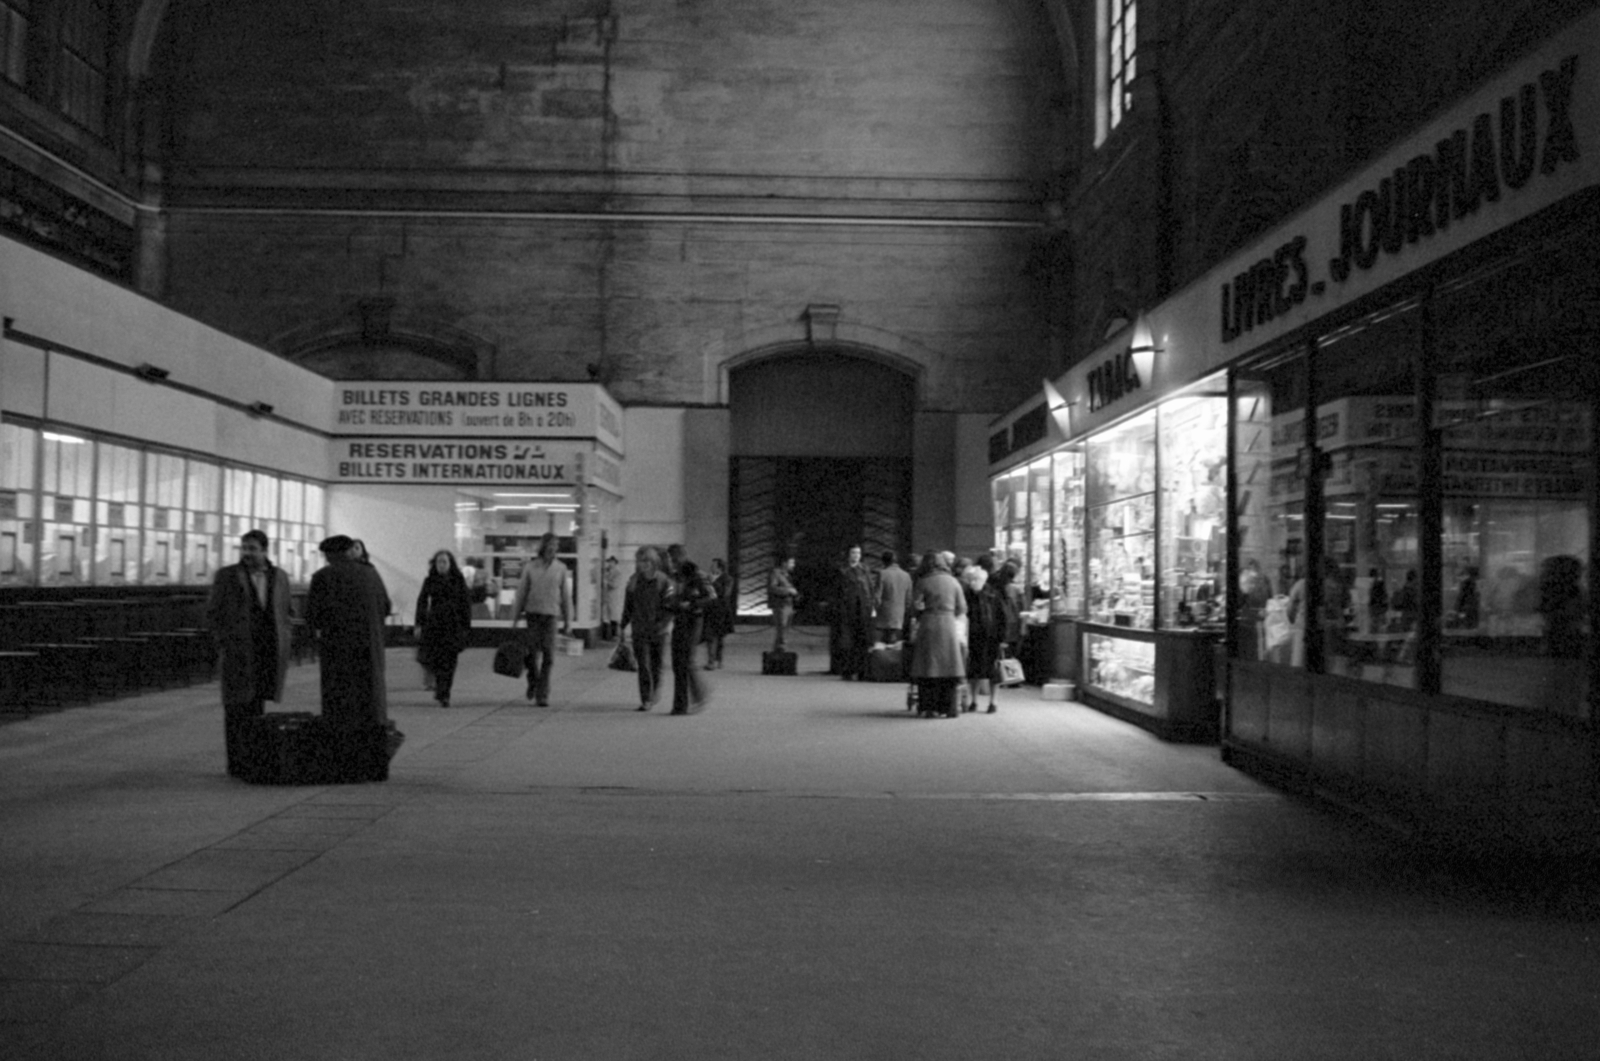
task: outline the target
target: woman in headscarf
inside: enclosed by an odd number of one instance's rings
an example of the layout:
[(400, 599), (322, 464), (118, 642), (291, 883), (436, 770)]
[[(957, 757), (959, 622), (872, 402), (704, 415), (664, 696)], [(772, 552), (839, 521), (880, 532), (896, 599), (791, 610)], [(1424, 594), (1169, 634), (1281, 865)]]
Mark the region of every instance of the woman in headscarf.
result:
[(911, 668), (912, 679), (917, 685), (919, 713), (925, 716), (940, 714), (953, 718), (959, 715), (957, 688), (967, 678), (966, 653), (962, 635), (963, 620), (967, 612), (962, 586), (951, 573), (948, 555), (929, 551), (924, 560), (925, 574), (916, 582), (913, 592), (913, 610), (918, 618)]
[(975, 711), (979, 697), (987, 689), (989, 698), (988, 713), (995, 713), (994, 674), (1005, 636), (1005, 603), (998, 587), (991, 580), (992, 561), (988, 555), (982, 555), (964, 569), (960, 577), (968, 614), (968, 657), (967, 674), (969, 690), (966, 707), (968, 711)]
[(418, 660), (434, 677), (435, 700), (444, 708), (450, 707), (450, 695), (459, 654), (466, 646), (471, 625), (472, 604), (470, 590), (453, 554), (441, 549), (434, 556), (418, 597), (415, 615), (415, 623), (419, 644)]

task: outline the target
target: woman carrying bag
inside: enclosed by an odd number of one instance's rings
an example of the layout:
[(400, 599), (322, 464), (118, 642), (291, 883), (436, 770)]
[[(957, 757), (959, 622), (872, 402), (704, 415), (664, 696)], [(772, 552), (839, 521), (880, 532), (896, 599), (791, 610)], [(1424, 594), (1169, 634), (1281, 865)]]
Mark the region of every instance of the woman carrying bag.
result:
[(435, 701), (443, 708), (450, 707), (450, 694), (459, 654), (466, 646), (471, 625), (471, 593), (452, 553), (440, 549), (434, 556), (418, 597), (415, 616), (415, 626), (419, 644), (418, 661), (434, 675)]

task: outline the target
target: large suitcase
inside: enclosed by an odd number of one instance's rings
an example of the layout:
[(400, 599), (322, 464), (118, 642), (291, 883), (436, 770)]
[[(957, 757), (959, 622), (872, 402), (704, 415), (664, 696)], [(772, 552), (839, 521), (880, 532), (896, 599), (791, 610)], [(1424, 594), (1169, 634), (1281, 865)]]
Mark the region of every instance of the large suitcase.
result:
[(866, 678), (870, 681), (881, 682), (903, 682), (909, 677), (904, 649), (901, 644), (874, 647), (869, 653)]
[(336, 729), (320, 716), (307, 712), (268, 712), (251, 720), (242, 732), (243, 757), (239, 774), (244, 781), (259, 784), (308, 785), (386, 781), (390, 761), (405, 737), (392, 725), (371, 724), (348, 730)]
[(762, 662), (762, 675), (796, 675), (797, 657), (796, 653), (788, 651), (768, 651), (763, 653)]

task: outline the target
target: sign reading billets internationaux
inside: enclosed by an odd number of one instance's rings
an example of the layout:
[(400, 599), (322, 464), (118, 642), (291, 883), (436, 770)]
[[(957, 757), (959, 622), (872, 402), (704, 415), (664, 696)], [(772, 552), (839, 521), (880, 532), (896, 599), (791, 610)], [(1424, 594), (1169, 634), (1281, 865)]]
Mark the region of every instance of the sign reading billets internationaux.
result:
[(536, 485), (560, 486), (597, 485), (620, 491), (622, 407), (598, 384), (556, 383), (477, 383), (369, 381), (339, 383), (335, 389), (330, 470), (333, 481), (374, 483)]

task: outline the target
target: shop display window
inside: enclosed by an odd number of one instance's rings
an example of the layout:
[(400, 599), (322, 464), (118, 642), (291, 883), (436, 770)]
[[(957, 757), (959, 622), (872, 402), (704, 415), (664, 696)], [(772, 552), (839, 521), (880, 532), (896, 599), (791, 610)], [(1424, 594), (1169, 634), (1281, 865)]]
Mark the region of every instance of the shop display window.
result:
[(1052, 576), (1052, 464), (1049, 457), (1031, 463), (1027, 470), (1028, 510), (1030, 517), (1027, 523), (1024, 577), (1024, 598), (1030, 610), (1037, 606), (1041, 619), (1047, 614)]
[(1080, 447), (1056, 453), (1052, 458), (1052, 552), (1056, 572), (1051, 584), (1050, 611), (1055, 615), (1077, 618), (1083, 614), (1085, 597), (1084, 576), (1085, 508), (1084, 455)]
[(1569, 237), (1564, 249), (1552, 248), (1442, 291), (1437, 298), (1438, 364), (1434, 419), (1441, 441), (1442, 514), (1438, 614), (1441, 692), (1571, 717), (1590, 718), (1588, 669), (1591, 513), (1594, 490), (1592, 396), (1582, 394), (1580, 364), (1593, 353), (1570, 339), (1593, 329), (1599, 274), (1593, 260), (1594, 225)]
[(1153, 629), (1155, 613), (1156, 422), (1153, 411), (1100, 434), (1087, 442), (1086, 511), (1087, 532), (1087, 601), (1089, 617), (1096, 622), (1142, 629)]
[(995, 479), (992, 484), (996, 538), (996, 561), (1012, 561), (1022, 571), (1027, 572), (1028, 525), (1030, 512), (1029, 474), (1026, 468), (1020, 468)]
[[(1324, 338), (1314, 355), (1323, 506), (1320, 596), (1316, 618), (1324, 672), (1416, 688), (1419, 603), (1419, 442), (1414, 365), (1420, 355), (1421, 312), (1413, 305)], [(1291, 611), (1296, 613), (1309, 598), (1303, 581), (1291, 589)], [(1295, 623), (1304, 628), (1309, 622), (1294, 614)]]
[(1303, 437), (1307, 379), (1305, 358), (1299, 350), (1262, 359), (1235, 371), (1232, 382), (1234, 419), (1235, 529), (1238, 562), (1237, 607), (1233, 623), (1234, 650), (1238, 658), (1290, 665), (1303, 663), (1303, 644), (1290, 617), (1290, 591), (1300, 576), (1305, 550)]
[(1146, 706), (1153, 706), (1155, 698), (1155, 643), (1095, 633), (1085, 633), (1086, 683), (1099, 689)]
[[(1161, 626), (1171, 628), (1220, 628), (1225, 619), (1227, 454), (1227, 401), (1224, 395), (1205, 394), (1174, 399), (1163, 404), (1159, 413), (1161, 478), (1159, 563)], [(1222, 379), (1206, 390), (1221, 390)]]

